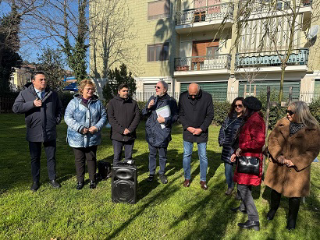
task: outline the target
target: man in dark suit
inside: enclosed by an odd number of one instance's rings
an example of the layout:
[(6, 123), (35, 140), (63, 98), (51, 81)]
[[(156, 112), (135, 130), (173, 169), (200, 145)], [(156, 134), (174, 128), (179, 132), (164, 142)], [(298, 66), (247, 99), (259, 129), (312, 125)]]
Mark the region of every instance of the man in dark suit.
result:
[(18, 113), (24, 113), (27, 130), (26, 138), (29, 143), (29, 147), (31, 158), (31, 170), (33, 179), (33, 183), (31, 187), (31, 191), (37, 191), (40, 186), (40, 168), (41, 146), (43, 144), (47, 159), (47, 165), (50, 184), (55, 188), (60, 188), (61, 186), (56, 180), (56, 160), (55, 156), (56, 150), (56, 125), (60, 123), (61, 121), (62, 110), (61, 103), (56, 92), (52, 91), (47, 85), (45, 73), (41, 72), (36, 72), (32, 78), (32, 83), (27, 84), (25, 89), (21, 91), (16, 99), (12, 108), (13, 112)]
[(208, 128), (212, 121), (214, 116), (214, 112), (212, 98), (211, 94), (201, 90), (199, 85), (195, 83), (191, 83), (188, 88), (188, 91), (181, 93), (179, 100), (179, 119), (182, 124), (183, 128), (183, 142), (184, 146), (183, 163), (184, 172), (185, 180), (183, 184), (185, 187), (189, 187), (191, 178), (190, 170), (190, 166), (191, 158), (193, 147), (193, 143), (196, 142), (198, 146), (198, 153), (200, 161), (200, 184), (202, 189), (207, 190), (206, 177), (208, 162), (206, 151), (207, 144), (208, 138)]
[(121, 156), (123, 147), (125, 151), (125, 159), (128, 160), (132, 159), (132, 154), (134, 143), (135, 138), (136, 140), (136, 129), (138, 126), (140, 119), (140, 115), (139, 108), (136, 101), (129, 97), (129, 89), (127, 84), (120, 84), (118, 88), (118, 95), (113, 98), (108, 104), (107, 115), (108, 113), (108, 119), (111, 126), (111, 138), (113, 146), (114, 152), (114, 157), (113, 164), (116, 165), (121, 161)]

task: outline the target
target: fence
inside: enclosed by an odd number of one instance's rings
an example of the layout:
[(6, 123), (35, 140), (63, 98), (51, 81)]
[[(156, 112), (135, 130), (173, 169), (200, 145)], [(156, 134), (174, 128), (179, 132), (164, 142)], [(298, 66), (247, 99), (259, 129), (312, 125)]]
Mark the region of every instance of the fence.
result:
[[(213, 101), (216, 102), (232, 101), (235, 98), (239, 96), (244, 97), (246, 97), (250, 95), (249, 93), (243, 94), (245, 93), (233, 92), (229, 92), (209, 92), (212, 96)], [(300, 92), (300, 93), (299, 97), (290, 96), (292, 97), (291, 101), (296, 101), (298, 100), (303, 101), (307, 103), (311, 103), (313, 101), (320, 99), (320, 92)], [(138, 101), (148, 101), (151, 96), (155, 96), (155, 92), (136, 92), (133, 98)], [(267, 92), (260, 92), (256, 94), (253, 92), (250, 94), (259, 98), (266, 98), (267, 94)], [(169, 95), (173, 97), (179, 102), (179, 98), (180, 92), (175, 92), (173, 96), (171, 93), (172, 92), (168, 92)], [(288, 102), (290, 97), (288, 93), (284, 93), (282, 102)], [(277, 101), (279, 97), (275, 93), (273, 97), (273, 101)]]

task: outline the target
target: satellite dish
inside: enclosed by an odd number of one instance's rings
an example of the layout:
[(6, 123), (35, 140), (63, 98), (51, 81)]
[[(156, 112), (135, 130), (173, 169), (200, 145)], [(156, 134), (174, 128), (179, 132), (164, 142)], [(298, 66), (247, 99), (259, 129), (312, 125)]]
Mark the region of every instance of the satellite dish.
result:
[(317, 36), (319, 29), (319, 25), (316, 25), (312, 26), (309, 30), (307, 35), (307, 39), (309, 39), (309, 40)]

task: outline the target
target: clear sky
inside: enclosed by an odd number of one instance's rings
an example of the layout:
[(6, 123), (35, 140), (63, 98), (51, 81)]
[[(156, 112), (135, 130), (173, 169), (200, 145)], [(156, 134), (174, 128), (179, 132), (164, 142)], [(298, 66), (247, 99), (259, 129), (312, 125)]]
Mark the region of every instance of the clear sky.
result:
[[(19, 53), (21, 55), (22, 59), (31, 62), (38, 62), (39, 56), (44, 48), (49, 47), (54, 49), (58, 48), (57, 42), (53, 39), (49, 39), (38, 41), (36, 44), (31, 38), (37, 38), (41, 31), (37, 29), (31, 29), (33, 24), (36, 26), (37, 22), (33, 22), (32, 15), (30, 16), (23, 16), (23, 19), (21, 29), (20, 37), (21, 45)], [(10, 5), (3, 1), (0, 1), (0, 17), (10, 12)], [(89, 50), (87, 53), (87, 71), (89, 74)], [(49, 12), (54, 16), (55, 14), (59, 14), (58, 12), (54, 13), (55, 9), (50, 8)], [(67, 65), (65, 69), (70, 69)], [(77, 5), (73, 5), (75, 6), (70, 7), (77, 7)], [(73, 41), (73, 39), (70, 40)]]

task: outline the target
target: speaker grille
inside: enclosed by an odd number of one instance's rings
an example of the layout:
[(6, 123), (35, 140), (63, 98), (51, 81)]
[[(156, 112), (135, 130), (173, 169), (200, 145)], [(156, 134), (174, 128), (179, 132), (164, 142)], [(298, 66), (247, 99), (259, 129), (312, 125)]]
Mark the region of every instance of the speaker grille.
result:
[(112, 181), (112, 201), (114, 202), (118, 202), (135, 203), (137, 194), (136, 195), (137, 189), (137, 176), (136, 167), (134, 166), (117, 166), (113, 168)]

